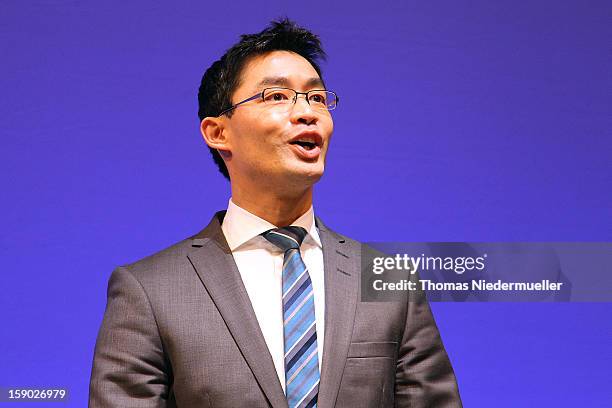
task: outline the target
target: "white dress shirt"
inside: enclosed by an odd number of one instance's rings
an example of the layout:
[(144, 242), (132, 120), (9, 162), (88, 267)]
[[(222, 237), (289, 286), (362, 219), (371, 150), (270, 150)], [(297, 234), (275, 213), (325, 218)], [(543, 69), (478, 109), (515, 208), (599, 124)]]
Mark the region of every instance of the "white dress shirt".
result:
[[(281, 385), (285, 389), (284, 343), (282, 297), (282, 276), (283, 252), (259, 234), (278, 227), (238, 206), (230, 199), (225, 217), (221, 227), (233, 256), (254, 310), (255, 314), (274, 363)], [(324, 270), (322, 244), (314, 220), (314, 213), (312, 205), (308, 211), (290, 224), (300, 226), (308, 232), (300, 248), (300, 253), (309, 273), (314, 293), (319, 369), (321, 368), (324, 334)]]

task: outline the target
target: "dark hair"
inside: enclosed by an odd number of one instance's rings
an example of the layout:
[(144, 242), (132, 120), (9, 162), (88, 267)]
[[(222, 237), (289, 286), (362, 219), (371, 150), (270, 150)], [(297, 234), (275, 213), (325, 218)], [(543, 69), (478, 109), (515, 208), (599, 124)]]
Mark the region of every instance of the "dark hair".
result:
[[(277, 21), (272, 21), (270, 25), (259, 33), (241, 35), (239, 42), (226, 51), (224, 55), (207, 69), (202, 78), (198, 94), (199, 109), (198, 114), (200, 121), (207, 117), (216, 117), (224, 109), (232, 105), (231, 98), (235, 90), (240, 84), (240, 76), (243, 68), (250, 58), (278, 50), (291, 51), (305, 58), (313, 67), (322, 79), (321, 71), (318, 64), (318, 60), (325, 60), (326, 55), (321, 46), (320, 39), (314, 34), (286, 18), (285, 18)], [(221, 173), (229, 180), (229, 173), (222, 158), (217, 150), (210, 148), (211, 154)], [(232, 111), (225, 114), (231, 118)]]

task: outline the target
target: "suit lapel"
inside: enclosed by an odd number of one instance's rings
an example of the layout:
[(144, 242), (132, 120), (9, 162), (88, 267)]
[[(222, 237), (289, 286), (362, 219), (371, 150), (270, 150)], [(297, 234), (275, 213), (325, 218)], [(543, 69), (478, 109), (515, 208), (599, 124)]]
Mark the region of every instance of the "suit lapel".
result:
[(230, 250), (221, 229), (221, 222), (225, 212), (218, 212), (208, 226), (199, 234), (195, 238), (192, 245), (200, 248), (187, 255), (220, 313), (247, 363), (252, 371), (258, 383), (273, 407), (287, 407), (288, 405), (276, 372), (272, 358), (268, 349), (249, 298)]
[(325, 337), (322, 366), (321, 380), (317, 408), (330, 408), (335, 406), (350, 343), (354, 322), (359, 283), (360, 254), (359, 249), (326, 227), (318, 217), (315, 224), (318, 226), (323, 248), (325, 285)]

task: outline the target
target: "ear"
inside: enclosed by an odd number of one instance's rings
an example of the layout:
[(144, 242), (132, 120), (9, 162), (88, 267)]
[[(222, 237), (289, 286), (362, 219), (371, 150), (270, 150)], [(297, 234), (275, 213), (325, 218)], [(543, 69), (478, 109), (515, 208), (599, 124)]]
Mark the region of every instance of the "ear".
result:
[(201, 122), (200, 129), (204, 140), (208, 146), (219, 151), (220, 154), (229, 153), (230, 149), (229, 139), (227, 137), (227, 130), (225, 129), (225, 125), (222, 118), (214, 117), (206, 117)]

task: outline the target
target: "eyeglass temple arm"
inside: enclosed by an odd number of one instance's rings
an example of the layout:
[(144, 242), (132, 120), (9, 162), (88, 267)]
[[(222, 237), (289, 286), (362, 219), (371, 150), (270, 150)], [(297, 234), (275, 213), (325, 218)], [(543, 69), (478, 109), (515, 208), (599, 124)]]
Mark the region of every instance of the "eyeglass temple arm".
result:
[(258, 98), (263, 98), (263, 90), (262, 92), (252, 96), (229, 107), (221, 111), (217, 116), (218, 117), (219, 117), (228, 112), (234, 109), (238, 106), (247, 102), (254, 100)]

